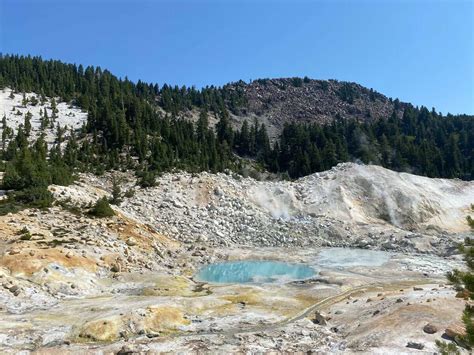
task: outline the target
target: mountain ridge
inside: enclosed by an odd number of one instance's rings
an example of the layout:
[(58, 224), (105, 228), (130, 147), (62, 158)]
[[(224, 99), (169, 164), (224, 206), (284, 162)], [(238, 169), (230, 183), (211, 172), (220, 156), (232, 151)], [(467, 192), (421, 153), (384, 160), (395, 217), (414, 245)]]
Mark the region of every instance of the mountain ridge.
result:
[[(72, 168), (91, 169), (98, 167), (116, 168), (133, 165), (130, 157), (135, 157), (144, 171), (150, 169), (158, 173), (175, 168), (189, 170), (218, 172), (227, 169), (243, 171), (242, 159), (256, 161), (261, 168), (293, 178), (328, 169), (340, 162), (355, 161), (377, 164), (399, 171), (409, 171), (433, 177), (460, 177), (469, 180), (473, 175), (473, 116), (443, 116), (435, 111), (394, 100), (356, 83), (314, 80), (306, 78), (259, 79), (247, 84), (242, 81), (220, 87), (208, 87), (201, 89), (152, 84), (119, 79), (110, 72), (99, 67), (84, 67), (52, 60), (44, 61), (39, 57), (1, 56), (0, 61), (0, 88), (12, 87), (9, 97), (23, 94), (22, 106), (28, 103), (24, 93), (36, 92), (38, 97), (29, 103), (34, 106), (50, 97), (79, 108), (88, 113), (87, 121), (80, 133), (83, 140), (86, 136), (94, 139), (78, 148), (73, 141), (73, 151), (81, 150), (80, 161), (75, 158)], [(25, 115), (24, 127), (32, 126)], [(3, 133), (9, 124), (5, 117)], [(3, 143), (12, 138), (2, 137)], [(13, 154), (15, 146), (8, 150)], [(49, 121), (45, 116), (40, 121)]]

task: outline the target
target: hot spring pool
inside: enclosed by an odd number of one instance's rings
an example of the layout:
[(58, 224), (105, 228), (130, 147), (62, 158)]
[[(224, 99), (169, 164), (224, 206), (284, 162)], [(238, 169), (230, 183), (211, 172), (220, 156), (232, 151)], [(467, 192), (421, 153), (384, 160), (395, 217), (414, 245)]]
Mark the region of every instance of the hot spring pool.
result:
[(309, 266), (301, 264), (294, 264), (272, 261), (235, 261), (233, 262), (227, 262), (211, 264), (204, 267), (197, 273), (196, 278), (199, 281), (215, 283), (241, 283), (264, 282), (270, 282), (296, 280), (306, 279), (314, 275), (315, 271)]
[(360, 249), (346, 248), (328, 248), (322, 250), (307, 264), (287, 263), (283, 262), (264, 260), (266, 261), (245, 260), (217, 263), (208, 265), (199, 270), (195, 277), (199, 281), (214, 283), (266, 283), (270, 282), (302, 280), (309, 278), (317, 274), (321, 269), (330, 270), (334, 270), (349, 269), (355, 267), (377, 267), (382, 265), (390, 260), (391, 254), (383, 251), (376, 251)]

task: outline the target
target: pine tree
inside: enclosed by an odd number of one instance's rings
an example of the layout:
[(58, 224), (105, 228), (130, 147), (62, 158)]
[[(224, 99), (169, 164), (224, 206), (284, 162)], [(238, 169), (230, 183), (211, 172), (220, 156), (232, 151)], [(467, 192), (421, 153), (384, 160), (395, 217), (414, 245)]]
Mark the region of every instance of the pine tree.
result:
[(115, 175), (113, 175), (112, 178), (112, 198), (110, 202), (113, 204), (118, 205), (122, 202), (121, 201), (122, 194), (120, 186), (120, 182), (119, 178)]
[(445, 157), (446, 177), (459, 177), (461, 170), (461, 153), (458, 144), (458, 140), (459, 138), (457, 134), (453, 133), (449, 136), (448, 144), (445, 149)]
[(248, 121), (245, 119), (242, 125), (240, 133), (238, 137), (238, 144), (237, 151), (242, 155), (250, 155), (251, 151), (251, 140), (249, 128)]
[(209, 122), (208, 118), (208, 114), (206, 109), (201, 109), (197, 125), (197, 140), (202, 143), (206, 140), (208, 129)]
[(30, 136), (32, 127), (31, 122), (32, 115), (30, 111), (28, 111), (25, 116), (24, 123), (24, 127), (26, 136)]
[(231, 147), (232, 145), (233, 147), (233, 133), (232, 128), (230, 125), (229, 115), (226, 109), (223, 109), (220, 114), (219, 117), (220, 118), (217, 124), (216, 125), (216, 130), (218, 141), (221, 143), (226, 142), (227, 146)]

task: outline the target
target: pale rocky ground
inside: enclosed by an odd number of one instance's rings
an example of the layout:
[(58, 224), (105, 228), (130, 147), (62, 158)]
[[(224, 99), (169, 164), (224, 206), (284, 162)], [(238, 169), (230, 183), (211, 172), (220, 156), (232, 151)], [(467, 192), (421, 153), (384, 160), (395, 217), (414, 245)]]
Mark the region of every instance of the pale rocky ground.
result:
[[(68, 187), (50, 186), (56, 198), (62, 204), (45, 211), (27, 210), (0, 218), (0, 352), (15, 353), (21, 350), (37, 353), (109, 353), (128, 350), (147, 352), (317, 351), (323, 353), (353, 352), (390, 353), (434, 352), (434, 341), (441, 338), (445, 329), (460, 319), (464, 303), (446, 283), (444, 272), (463, 265), (459, 256), (455, 255), (455, 243), (469, 234), (463, 220), (473, 196), (473, 183), (451, 180), (430, 179), (392, 172), (379, 167), (343, 164), (330, 171), (310, 176), (294, 182), (262, 182), (225, 175), (175, 173), (163, 175), (155, 188), (138, 189), (131, 174), (117, 172), (124, 190), (133, 189), (136, 193), (114, 208), (118, 215), (104, 219), (93, 219), (85, 214), (88, 205), (111, 191), (110, 172), (102, 177), (82, 175), (76, 183)], [(305, 282), (281, 282), (274, 284), (219, 285), (197, 282), (192, 277), (202, 265), (219, 260), (263, 259), (305, 263), (319, 271), (317, 277)], [(317, 255), (330, 246), (360, 247), (388, 251), (389, 259), (385, 264), (340, 268), (321, 261)], [(327, 325), (314, 324), (316, 310), (326, 314)], [(425, 323), (434, 323), (439, 330), (434, 334), (423, 333)], [(405, 347), (410, 340), (424, 345), (422, 351)], [(25, 226), (32, 238), (22, 238)], [(79, 212), (69, 207), (82, 207)]]
[[(455, 180), (432, 179), (391, 171), (375, 166), (342, 164), (330, 170), (295, 181), (258, 181), (229, 174), (190, 174), (177, 172), (163, 175), (155, 188), (139, 189), (131, 173), (115, 172), (122, 182), (122, 191), (133, 190), (135, 194), (114, 208), (116, 216), (102, 220), (87, 216), (88, 206), (102, 196), (110, 196), (112, 172), (102, 176), (82, 175), (71, 187), (50, 186), (58, 203), (48, 210), (27, 210), (0, 217), (0, 353), (83, 354), (182, 352), (268, 352), (367, 353), (432, 353), (436, 351), (435, 340), (442, 339), (445, 329), (459, 322), (465, 303), (446, 282), (444, 272), (463, 265), (455, 245), (470, 233), (464, 220), (474, 199), (474, 183)], [(199, 268), (209, 263), (240, 259), (257, 260), (275, 260), (309, 264), (319, 273), (307, 281), (254, 284), (216, 284), (199, 282), (193, 278)], [(332, 247), (346, 247), (384, 251), (387, 259), (384, 264), (350, 265), (342, 266), (321, 256)], [(22, 108), (10, 101), (7, 90), (0, 93), (0, 110), (7, 114), (9, 126), (15, 127), (24, 120), (9, 114), (13, 106), (23, 112), (39, 113), (39, 108)], [(78, 129), (87, 118), (79, 109), (59, 106), (59, 123)], [(437, 329), (434, 334), (426, 334), (422, 327), (431, 322)], [(408, 341), (423, 345), (423, 350), (407, 348)], [(48, 135), (51, 144), (55, 138), (52, 130)], [(21, 103), (21, 94), (14, 98)]]
[[(54, 143), (58, 125), (66, 130), (65, 136), (68, 136), (70, 130), (79, 130), (87, 120), (87, 112), (83, 112), (80, 108), (64, 102), (60, 102), (59, 98), (56, 99), (58, 113), (53, 128), (47, 127), (43, 132), (39, 129), (41, 124), (40, 117), (40, 110), (47, 110), (50, 120), (52, 116), (51, 102), (51, 98), (47, 97), (43, 106), (40, 101), (40, 95), (33, 93), (25, 93), (26, 98), (29, 99), (34, 96), (38, 98), (38, 104), (34, 106), (30, 104), (26, 106), (22, 105), (23, 97), (23, 93), (14, 93), (14, 98), (10, 99), (11, 88), (0, 89), (0, 119), (5, 116), (7, 120), (7, 125), (15, 132), (17, 132), (19, 125), (24, 125), (25, 116), (29, 111), (32, 115), (31, 123), (32, 127), (32, 139), (38, 138), (41, 133), (45, 133), (45, 140), (50, 144)], [(2, 128), (0, 124), (0, 137), (2, 132)]]
[(217, 246), (236, 244), (268, 246), (355, 246), (364, 248), (426, 253), (448, 254), (453, 251), (453, 241), (460, 241), (469, 228), (464, 221), (474, 196), (474, 184), (457, 180), (431, 179), (403, 173), (398, 173), (376, 166), (364, 166), (347, 162), (325, 172), (312, 175), (294, 182), (263, 182), (222, 174), (167, 174), (160, 178), (158, 188), (138, 190), (134, 197), (120, 205), (127, 215), (145, 220), (164, 234), (176, 237), (184, 243), (192, 243), (198, 239)]

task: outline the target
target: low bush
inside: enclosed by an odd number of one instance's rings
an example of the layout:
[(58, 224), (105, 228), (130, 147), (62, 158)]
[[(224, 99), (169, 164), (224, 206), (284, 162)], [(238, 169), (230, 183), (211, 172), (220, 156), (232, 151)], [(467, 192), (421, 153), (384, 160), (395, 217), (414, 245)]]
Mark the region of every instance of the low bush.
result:
[(143, 188), (152, 187), (156, 186), (156, 176), (154, 173), (150, 172), (141, 172), (139, 175), (138, 185), (142, 187)]
[(128, 198), (132, 198), (135, 194), (135, 190), (131, 189), (129, 189), (125, 192), (124, 197)]
[(14, 201), (20, 204), (24, 205), (24, 207), (43, 208), (51, 207), (53, 202), (53, 196), (50, 191), (45, 187), (32, 187), (10, 193), (8, 199), (12, 202)]
[(103, 197), (98, 200), (97, 201), (89, 212), (90, 215), (100, 218), (110, 217), (115, 215), (115, 213), (111, 207), (107, 198)]
[(471, 216), (467, 216), (466, 219), (469, 226), (473, 229), (474, 229), (474, 220)]

